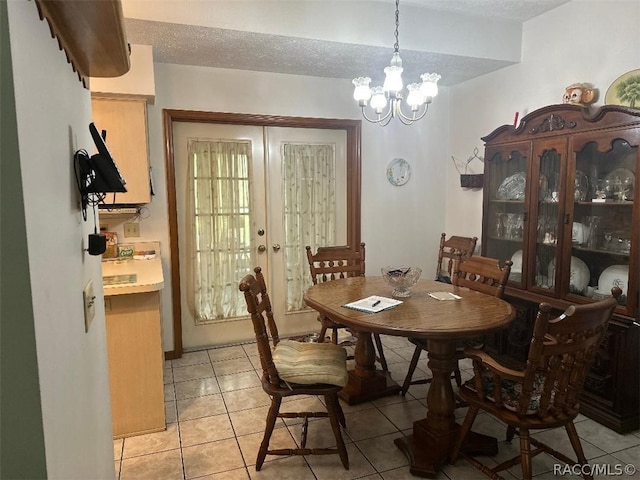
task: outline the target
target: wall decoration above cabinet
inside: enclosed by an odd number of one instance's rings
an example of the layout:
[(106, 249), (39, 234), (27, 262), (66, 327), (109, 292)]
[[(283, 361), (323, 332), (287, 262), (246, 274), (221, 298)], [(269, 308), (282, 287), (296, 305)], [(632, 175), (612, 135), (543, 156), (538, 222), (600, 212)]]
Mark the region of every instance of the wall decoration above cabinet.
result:
[(638, 108), (640, 107), (640, 68), (626, 73), (617, 78), (610, 86), (607, 91), (605, 97), (605, 104), (622, 105)]
[(127, 181), (127, 193), (118, 193), (106, 199), (104, 203), (119, 205), (140, 205), (151, 202), (148, 140), (147, 135), (147, 108), (145, 99), (120, 99), (92, 97), (93, 120), (98, 129), (107, 131), (105, 142), (116, 161), (123, 176)]
[(465, 162), (459, 162), (452, 156), (452, 160), (456, 169), (460, 175), (460, 184), (462, 188), (482, 188), (484, 183), (484, 177), (483, 173), (477, 173), (469, 166), (475, 159), (479, 163), (481, 171), (484, 158), (478, 155), (478, 148), (474, 148), (472, 155), (469, 156)]
[(640, 110), (621, 106), (606, 106), (591, 114), (582, 106), (563, 104), (544, 107), (525, 116), (518, 127), (503, 125), (486, 136), (482, 247), (483, 255), (508, 261), (516, 254), (521, 261), (521, 269), (510, 277), (505, 293), (508, 298), (528, 305), (529, 312), (518, 318), (525, 325), (514, 325), (513, 329), (519, 328), (524, 354), (529, 343), (535, 310), (540, 302), (545, 302), (562, 311), (572, 304), (589, 303), (609, 295), (613, 284), (624, 290), (609, 328), (613, 329), (608, 344), (602, 346), (600, 372), (592, 372), (583, 397), (584, 413), (620, 432), (640, 427), (640, 394), (637, 352), (640, 341), (640, 202), (635, 202), (640, 187), (634, 179), (640, 170)]

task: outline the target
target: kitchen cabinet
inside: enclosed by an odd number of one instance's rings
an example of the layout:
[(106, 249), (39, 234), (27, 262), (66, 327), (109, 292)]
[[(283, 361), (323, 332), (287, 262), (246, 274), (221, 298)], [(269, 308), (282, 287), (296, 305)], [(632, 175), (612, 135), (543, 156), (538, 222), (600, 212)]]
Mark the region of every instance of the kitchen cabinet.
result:
[(99, 131), (105, 130), (107, 134), (105, 142), (121, 173), (126, 182), (127, 193), (108, 194), (104, 204), (131, 205), (140, 205), (151, 202), (149, 159), (147, 128), (147, 110), (145, 99), (129, 98), (124, 99), (92, 97), (93, 121)]
[(164, 357), (162, 345), (160, 293), (164, 284), (159, 242), (135, 243), (136, 251), (156, 251), (154, 258), (137, 260), (133, 259), (102, 261), (102, 268), (105, 302), (106, 325), (113, 436), (118, 438), (165, 430), (164, 385), (163, 377)]
[(161, 343), (161, 329), (159, 291), (142, 293), (105, 296), (108, 354), (113, 436), (119, 438), (160, 431), (166, 428), (165, 422), (163, 368), (163, 353)]
[(614, 285), (621, 287), (623, 294), (610, 325), (607, 340), (600, 348), (586, 385), (582, 400), (584, 413), (620, 433), (639, 428), (639, 344), (640, 230), (640, 187), (635, 180), (640, 168), (640, 110), (616, 106), (605, 106), (592, 114), (584, 107), (566, 104), (544, 107), (525, 116), (517, 128), (507, 125), (498, 128), (485, 137), (485, 160), (483, 208), (482, 255), (514, 262), (504, 296), (516, 306), (517, 320), (489, 344), (495, 353), (519, 362), (525, 362), (538, 303), (546, 302), (561, 311), (571, 304), (590, 303), (609, 294)]

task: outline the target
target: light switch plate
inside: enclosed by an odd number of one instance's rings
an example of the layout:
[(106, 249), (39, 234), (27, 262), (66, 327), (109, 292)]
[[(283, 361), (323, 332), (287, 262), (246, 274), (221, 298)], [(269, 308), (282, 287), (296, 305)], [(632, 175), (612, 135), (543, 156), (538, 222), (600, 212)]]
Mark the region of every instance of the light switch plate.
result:
[(95, 316), (95, 302), (96, 298), (94, 292), (93, 283), (91, 279), (85, 287), (83, 293), (84, 314), (85, 324), (85, 332), (88, 332), (90, 327), (91, 323)]

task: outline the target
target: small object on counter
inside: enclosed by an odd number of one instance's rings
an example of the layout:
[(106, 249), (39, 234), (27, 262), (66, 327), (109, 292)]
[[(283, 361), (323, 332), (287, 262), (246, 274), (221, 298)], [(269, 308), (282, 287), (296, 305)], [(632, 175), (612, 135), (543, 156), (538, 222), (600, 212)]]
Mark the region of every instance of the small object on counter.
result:
[(156, 258), (156, 250), (152, 249), (150, 250), (138, 250), (134, 252), (133, 257), (136, 260), (145, 260), (152, 259)]
[(117, 275), (107, 276), (103, 277), (103, 285), (106, 286), (119, 285), (137, 283), (137, 274), (127, 274), (125, 275)]
[(103, 259), (114, 258), (118, 258), (118, 241), (116, 232), (110, 232), (105, 231), (101, 232), (106, 236), (106, 249), (102, 256)]
[(122, 260), (128, 259), (132, 259), (134, 256), (134, 246), (131, 244), (123, 244), (118, 246), (118, 257)]

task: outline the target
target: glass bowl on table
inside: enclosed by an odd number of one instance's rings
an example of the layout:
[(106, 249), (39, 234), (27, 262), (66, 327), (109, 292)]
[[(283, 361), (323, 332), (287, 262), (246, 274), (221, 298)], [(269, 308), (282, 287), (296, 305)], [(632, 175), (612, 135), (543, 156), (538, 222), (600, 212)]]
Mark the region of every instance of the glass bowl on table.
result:
[(392, 296), (397, 297), (410, 297), (410, 288), (417, 283), (421, 275), (422, 271), (419, 267), (401, 266), (389, 266), (381, 268), (382, 277), (392, 288), (393, 286)]

